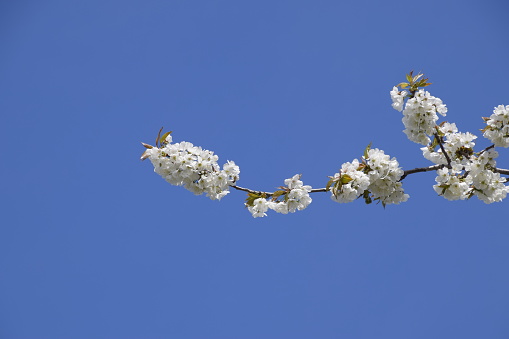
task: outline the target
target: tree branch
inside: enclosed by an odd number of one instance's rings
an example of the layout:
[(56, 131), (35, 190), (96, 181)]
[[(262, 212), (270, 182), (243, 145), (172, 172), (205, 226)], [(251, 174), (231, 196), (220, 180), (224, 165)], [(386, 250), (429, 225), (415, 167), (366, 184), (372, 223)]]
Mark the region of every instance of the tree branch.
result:
[[(440, 164), (427, 167), (416, 168), (408, 170), (405, 170), (402, 176), (399, 181), (403, 180), (409, 175), (416, 173), (426, 172), (433, 171), (440, 169), (447, 166), (443, 164)], [(274, 192), (269, 192), (253, 190), (235, 185), (230, 185), (232, 188), (249, 193), (260, 195), (265, 194), (266, 197), (270, 197), (274, 195)], [(502, 169), (496, 168), (492, 171), (498, 173), (505, 175), (509, 175), (509, 169)], [(326, 192), (329, 191), (325, 188), (319, 188), (317, 189), (313, 189), (309, 192), (312, 193)]]
[[(449, 169), (452, 168), (451, 164), (451, 160), (444, 147), (441, 139), (438, 135), (438, 133), (435, 133), (434, 135), (436, 139), (439, 144), (441, 150), (445, 157), (447, 161), (447, 166)], [(437, 129), (438, 131), (438, 126)]]
[(480, 155), (489, 150), (490, 149), (494, 148), (495, 146), (493, 143), (492, 145), (487, 147), (483, 150), (480, 152), (479, 151), (479, 155)]
[(492, 170), (494, 171), (493, 172), (499, 173), (505, 175), (509, 175), (509, 170), (507, 169), (502, 169), (496, 168)]
[(435, 165), (427, 167), (417, 168), (409, 170), (404, 171), (404, 173), (402, 177), (401, 177), (399, 181), (401, 181), (407, 177), (408, 175), (416, 173), (425, 172), (436, 170), (437, 170), (446, 166), (447, 165), (440, 164), (439, 165)]
[[(270, 197), (275, 194), (273, 193), (275, 192), (269, 192), (253, 190), (235, 185), (230, 185), (230, 187), (231, 187), (238, 190), (254, 194), (260, 195), (264, 194), (267, 196), (265, 197)], [(325, 188), (320, 188), (318, 189), (313, 189), (309, 192), (312, 193), (325, 192), (328, 190)]]

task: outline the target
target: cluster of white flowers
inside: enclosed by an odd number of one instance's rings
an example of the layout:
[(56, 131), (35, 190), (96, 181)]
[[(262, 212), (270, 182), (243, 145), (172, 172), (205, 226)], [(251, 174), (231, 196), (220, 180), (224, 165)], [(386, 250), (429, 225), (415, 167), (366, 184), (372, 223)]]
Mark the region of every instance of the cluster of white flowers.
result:
[(371, 183), (368, 188), (375, 199), (379, 199), (384, 205), (391, 204), (398, 204), (407, 201), (410, 195), (404, 193), (401, 182), (399, 181), (404, 173), (395, 157), (390, 159), (390, 156), (385, 154), (383, 150), (375, 149), (370, 149), (368, 152), (368, 156), (365, 160), (367, 164), (368, 175)]
[(165, 139), (161, 147), (153, 147), (146, 150), (142, 158), (149, 158), (154, 167), (154, 171), (160, 175), (168, 182), (177, 186), (183, 186), (190, 191), (197, 195), (205, 194), (212, 200), (220, 199), (229, 193), (229, 186), (234, 184), (239, 178), (240, 169), (233, 161), (228, 161), (221, 170), (217, 162), (219, 157), (211, 151), (203, 149), (188, 142), (183, 142), (172, 144), (172, 138), (169, 134)]
[(463, 166), (454, 164), (451, 169), (445, 167), (438, 170), (436, 180), (437, 184), (433, 186), (434, 190), (448, 200), (463, 200), (469, 197), (471, 192), (470, 184), (471, 182), (470, 178), (466, 178), (462, 176), (462, 172)]
[[(507, 179), (500, 177), (500, 174), (493, 171), (496, 166), (495, 160), (498, 156), (498, 152), (492, 149), (487, 150), (478, 155), (473, 152), (473, 138), (471, 133), (460, 133), (454, 132), (449, 135), (444, 144), (444, 147), (451, 160), (451, 168), (445, 167), (437, 170), (436, 184), (433, 187), (436, 192), (449, 200), (463, 200), (475, 196), (486, 203), (498, 202), (505, 198), (509, 189), (504, 183)], [(426, 158), (438, 164), (448, 164), (440, 150), (437, 152), (431, 152), (427, 147), (422, 150)], [(452, 140), (449, 144), (448, 140)]]
[(403, 110), (404, 102), (404, 100), (408, 93), (407, 91), (399, 91), (398, 87), (394, 86), (390, 93), (393, 103), (392, 102), (392, 107), (396, 110), (400, 112)]
[(359, 197), (367, 191), (370, 193), (372, 198), (381, 202), (385, 205), (392, 204), (398, 204), (408, 200), (409, 195), (404, 193), (400, 180), (404, 172), (399, 166), (398, 162), (394, 157), (392, 159), (381, 150), (377, 149), (369, 149), (361, 164), (356, 158), (351, 162), (343, 163), (340, 173), (336, 173), (331, 179), (331, 198), (333, 200), (340, 203), (346, 203), (351, 202)]
[[(459, 132), (455, 124), (445, 122), (438, 128), (440, 133), (443, 135), (443, 146), (449, 158), (450, 159), (467, 166), (471, 161), (470, 156), (474, 152), (473, 149), (475, 145), (474, 141), (478, 137), (469, 132), (463, 133)], [(441, 149), (434, 150), (431, 146), (421, 148), (421, 149), (425, 158), (436, 164), (447, 164), (447, 159)]]
[(495, 146), (500, 147), (509, 147), (509, 106), (500, 105), (495, 107), (493, 113), (490, 117), (485, 119), (487, 124), (483, 136), (493, 142)]
[(485, 150), (479, 154), (474, 153), (475, 140), (477, 137), (469, 132), (465, 133), (458, 132), (457, 126), (453, 123), (443, 123), (438, 129), (442, 137), (442, 145), (451, 162), (449, 167), (448, 161), (440, 148), (436, 150), (430, 146), (421, 148), (424, 157), (434, 163), (447, 166), (437, 170), (436, 184), (433, 187), (436, 192), (449, 200), (463, 200), (471, 197), (475, 195), (480, 199), (486, 203), (490, 203), (500, 201), (506, 197), (508, 189), (503, 183), (507, 180), (492, 170), (496, 167), (496, 159), (499, 153), (492, 149)]
[(348, 203), (353, 201), (359, 197), (366, 190), (370, 184), (369, 176), (364, 173), (361, 169), (363, 168), (357, 159), (354, 159), (351, 163), (349, 162), (343, 164), (339, 173), (335, 173), (332, 179), (340, 182), (339, 185), (332, 186), (331, 191), (331, 199), (339, 203)]
[(283, 214), (293, 213), (297, 210), (303, 210), (313, 201), (309, 195), (311, 191), (311, 186), (307, 185), (303, 185), (303, 183), (300, 179), (300, 175), (296, 175), (291, 178), (285, 180), (285, 184), (286, 186), (279, 197), (285, 197), (281, 200), (274, 199), (268, 200), (262, 197), (255, 199), (252, 205), (245, 204), (250, 212), (251, 212), (253, 217), (263, 217), (267, 215), (266, 212), (270, 209)]
[(494, 161), (493, 159), (498, 155), (493, 149), (485, 152), (479, 157), (473, 156), (470, 163), (466, 166), (455, 162), (452, 163), (451, 169), (445, 167), (437, 171), (438, 175), (436, 179), (437, 184), (433, 186), (435, 191), (449, 200), (463, 200), (469, 198), (474, 195), (487, 204), (500, 201), (504, 199), (509, 191), (509, 187), (505, 186), (506, 179), (502, 177), (497, 173), (492, 170)]
[(475, 195), (481, 200), (487, 204), (500, 201), (504, 199), (509, 191), (509, 187), (504, 185), (506, 178), (501, 177), (499, 172), (498, 174), (492, 170), (496, 165), (494, 160), (498, 155), (498, 151), (490, 150), (473, 160), (470, 167), (466, 167), (470, 170), (467, 177), (471, 177), (472, 183), (472, 188)]
[(447, 108), (441, 99), (430, 95), (430, 93), (421, 89), (419, 90), (404, 104), (404, 99), (407, 94), (406, 91), (398, 91), (397, 86), (390, 92), (393, 103), (392, 105), (396, 110), (401, 111), (404, 107), (402, 120), (405, 127), (404, 133), (406, 134), (409, 140), (426, 146), (430, 141), (429, 136), (435, 132), (435, 123), (438, 119), (437, 113), (445, 116), (447, 112)]

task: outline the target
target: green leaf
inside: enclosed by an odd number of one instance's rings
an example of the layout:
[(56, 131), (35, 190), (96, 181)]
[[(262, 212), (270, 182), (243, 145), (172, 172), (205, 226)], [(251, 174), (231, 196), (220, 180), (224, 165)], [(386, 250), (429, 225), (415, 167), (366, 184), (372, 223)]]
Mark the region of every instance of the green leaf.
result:
[(262, 197), (261, 195), (253, 193), (247, 193), (248, 196), (245, 201), (246, 203), (245, 202), (246, 207), (255, 205), (254, 204), (254, 201), (257, 199)]
[(160, 140), (161, 144), (165, 144), (167, 143), (166, 141), (166, 137), (172, 133), (172, 131), (170, 131), (165, 133), (161, 136)]
[(395, 86), (398, 87), (405, 88), (409, 86), (409, 83), (405, 82), (402, 82), (397, 85)]
[(287, 193), (286, 192), (282, 190), (278, 190), (279, 191), (275, 191), (273, 194), (273, 197), (277, 197), (276, 198), (282, 195), (283, 194)]
[(272, 201), (276, 201), (280, 196), (285, 194), (288, 192), (281, 190), (277, 190), (279, 191), (275, 191), (272, 196)]
[(426, 79), (422, 79), (418, 82), (416, 84), (417, 87), (425, 87), (430, 85), (432, 83), (427, 83), (427, 79), (428, 81), (427, 77)]
[(434, 152), (439, 144), (438, 140), (435, 136), (435, 138), (433, 138), (432, 142), (428, 147), (428, 149), (431, 151), (429, 152)]
[(369, 155), (368, 153), (371, 148), (372, 143), (371, 141), (365, 149), (363, 155), (365, 159), (368, 159)]
[(410, 83), (412, 83), (413, 77), (413, 71), (410, 72), (410, 73), (406, 75), (406, 80)]
[(349, 176), (350, 175), (344, 174), (342, 175), (341, 176), (341, 180), (340, 178), (341, 184), (347, 184), (352, 181), (354, 180)]
[(329, 191), (331, 186), (336, 180), (333, 178), (331, 178), (327, 183), (326, 187), (326, 191)]

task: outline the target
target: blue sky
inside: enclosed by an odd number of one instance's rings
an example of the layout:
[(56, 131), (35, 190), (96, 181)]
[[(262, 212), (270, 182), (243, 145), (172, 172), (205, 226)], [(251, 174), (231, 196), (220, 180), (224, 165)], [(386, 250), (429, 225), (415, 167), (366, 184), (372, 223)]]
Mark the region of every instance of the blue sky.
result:
[[(476, 199), (451, 203), (433, 193), (434, 173), (413, 174), (403, 181), (411, 200), (398, 206), (365, 205), (361, 200), (347, 205), (334, 203), (327, 194), (315, 194), (308, 209), (291, 215), (269, 214), (268, 218), (254, 219), (242, 205), (246, 194), (234, 190), (219, 203), (170, 185), (153, 172), (150, 163), (137, 160), (143, 151), (139, 141), (153, 143), (161, 125), (173, 131), (174, 141), (189, 141), (218, 153), (221, 163), (233, 159), (241, 168), (239, 185), (269, 191), (299, 172), (305, 184), (322, 188), (343, 163), (360, 157), (369, 142), (399, 160), (404, 169), (430, 165), (402, 132), (401, 114), (391, 108), (389, 92), (411, 69), (424, 71), (433, 84), (428, 90), (448, 104), (448, 121), (457, 123), (460, 131), (477, 133), (483, 126), (481, 116), (489, 116), (496, 105), (509, 105), (508, 6), (504, 1), (272, 1), (25, 1), (0, 3), (0, 124), (2, 225), (0, 229), (0, 338), (499, 338), (509, 337), (509, 230), (506, 201), (488, 206)], [(500, 150), (499, 166), (509, 169), (508, 150)], [(479, 150), (489, 144), (479, 137)]]

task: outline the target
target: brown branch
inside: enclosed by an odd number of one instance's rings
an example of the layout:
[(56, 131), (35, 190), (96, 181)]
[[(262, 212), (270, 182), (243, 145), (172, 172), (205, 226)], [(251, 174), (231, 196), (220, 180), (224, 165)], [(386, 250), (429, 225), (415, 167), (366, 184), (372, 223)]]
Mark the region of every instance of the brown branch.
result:
[(496, 168), (492, 170), (497, 173), (499, 173), (505, 175), (509, 175), (509, 170), (507, 169), (502, 169)]
[(480, 152), (479, 151), (479, 155), (480, 155), (489, 150), (490, 149), (494, 148), (495, 147), (494, 143), (493, 145), (487, 147), (483, 150)]
[[(443, 164), (440, 164), (427, 167), (416, 168), (408, 170), (405, 170), (399, 181), (401, 181), (407, 177), (407, 176), (415, 173), (419, 173), (433, 171), (440, 169), (447, 166)], [(260, 195), (265, 194), (266, 197), (270, 197), (274, 195), (274, 192), (269, 192), (253, 190), (235, 185), (230, 185), (232, 188), (249, 193)], [(498, 173), (505, 175), (509, 175), (509, 169), (502, 169), (496, 168), (492, 171)], [(313, 189), (308, 193), (313, 193), (326, 192), (330, 190), (324, 188), (319, 188), (317, 189)]]
[[(273, 193), (275, 192), (269, 192), (253, 190), (235, 185), (231, 185), (229, 186), (235, 189), (249, 193), (260, 195), (264, 194), (268, 197), (270, 197), (275, 194)], [(325, 188), (320, 188), (318, 189), (313, 189), (309, 192), (312, 193), (325, 192), (328, 190)]]
[[(434, 135), (437, 141), (438, 142), (441, 149), (447, 161), (447, 166), (449, 169), (452, 168), (451, 164), (451, 160), (444, 147), (441, 139), (438, 135), (438, 133), (435, 133)], [(438, 131), (438, 126), (437, 129)]]
[(427, 167), (417, 168), (409, 170), (404, 171), (404, 173), (400, 179), (399, 181), (401, 181), (407, 177), (408, 175), (416, 173), (425, 172), (436, 170), (437, 170), (446, 166), (442, 164), (438, 164), (440, 165), (435, 165)]

